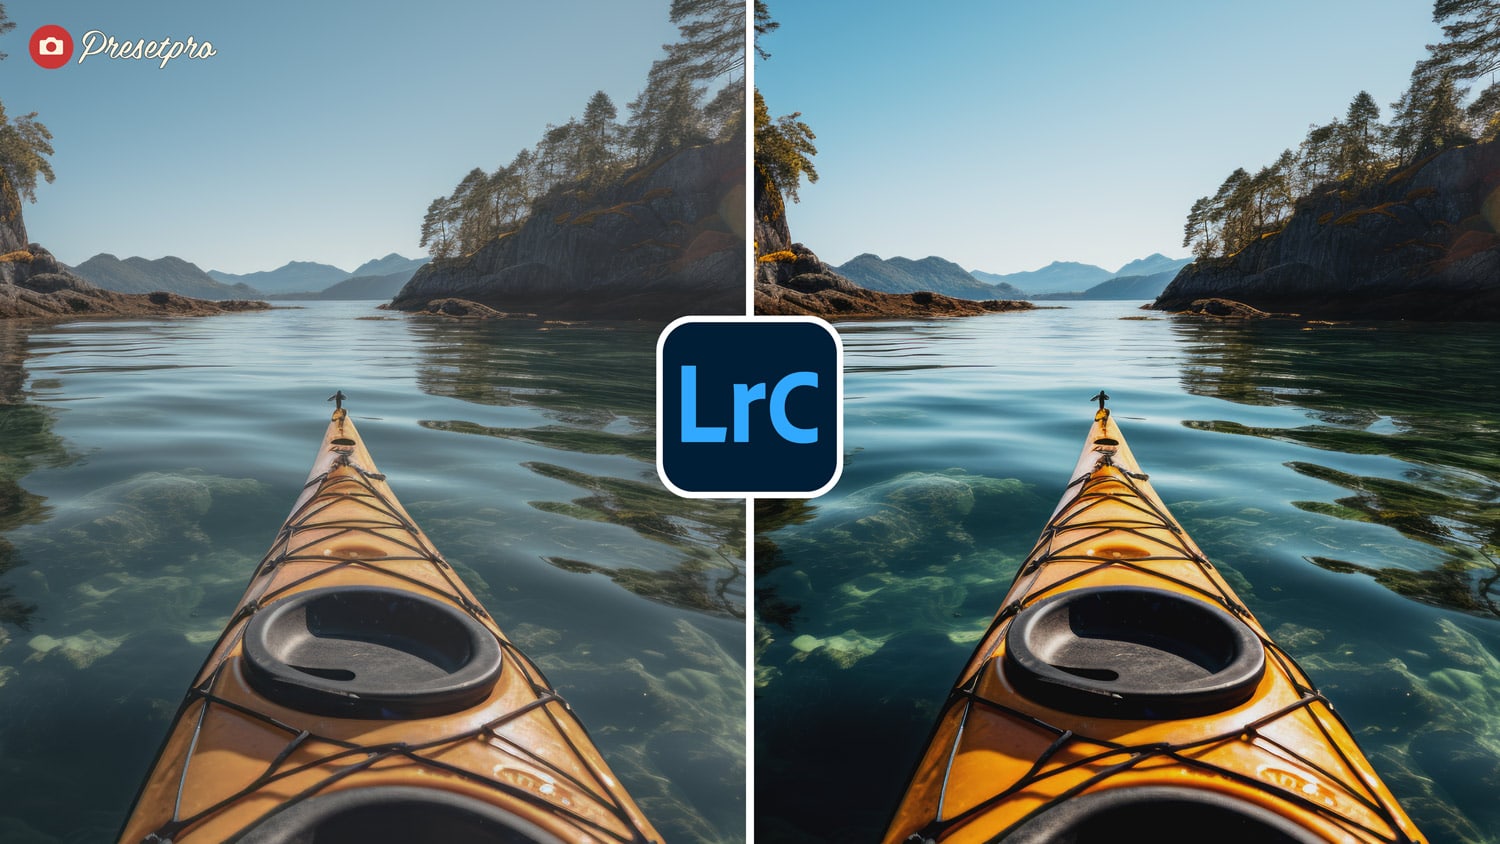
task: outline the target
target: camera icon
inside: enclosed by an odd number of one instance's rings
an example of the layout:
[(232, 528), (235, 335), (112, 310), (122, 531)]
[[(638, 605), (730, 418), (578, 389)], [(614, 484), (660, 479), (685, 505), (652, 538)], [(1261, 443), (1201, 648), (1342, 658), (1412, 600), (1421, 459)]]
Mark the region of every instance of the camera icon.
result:
[(48, 37), (41, 39), (38, 43), (38, 54), (44, 56), (59, 56), (64, 54), (65, 50), (65, 42), (61, 39), (57, 37)]

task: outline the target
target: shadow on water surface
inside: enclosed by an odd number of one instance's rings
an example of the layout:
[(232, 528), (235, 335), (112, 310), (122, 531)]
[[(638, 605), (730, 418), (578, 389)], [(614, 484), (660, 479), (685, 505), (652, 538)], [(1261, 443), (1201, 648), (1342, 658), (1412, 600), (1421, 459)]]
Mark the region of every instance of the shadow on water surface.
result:
[(1500, 508), (1500, 376), (1491, 363), (1500, 359), (1500, 328), (1485, 324), (1438, 325), (1393, 323), (1310, 326), (1281, 320), (1235, 324), (1181, 319), (1172, 326), (1187, 354), (1180, 380), (1186, 392), (1247, 405), (1300, 410), (1310, 423), (1288, 427), (1213, 420), (1184, 422), (1195, 430), (1279, 440), (1343, 455), (1382, 456), (1400, 461), (1399, 478), (1356, 473), (1308, 461), (1287, 462), (1297, 473), (1347, 490), (1351, 494), (1328, 501), (1294, 501), (1292, 506), (1319, 515), (1385, 526), (1441, 552), (1439, 565), (1419, 571), (1373, 562), (1310, 555), (1309, 561), (1332, 572), (1364, 574), (1395, 593), (1427, 603), (1486, 616), (1500, 616), (1493, 588), (1500, 577)]

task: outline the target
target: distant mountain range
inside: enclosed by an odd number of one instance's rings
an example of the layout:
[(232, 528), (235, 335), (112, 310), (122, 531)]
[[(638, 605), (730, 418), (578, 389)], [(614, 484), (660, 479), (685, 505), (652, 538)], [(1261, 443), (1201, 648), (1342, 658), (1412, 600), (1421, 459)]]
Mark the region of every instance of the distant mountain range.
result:
[(213, 279), (194, 264), (174, 256), (153, 260), (133, 256), (122, 260), (111, 254), (101, 253), (72, 268), (75, 274), (107, 290), (128, 293), (145, 293), (165, 291), (196, 298), (218, 300), (260, 298), (261, 292), (245, 284), (226, 283)]
[(870, 253), (864, 253), (836, 268), (838, 272), (866, 289), (890, 293), (908, 293), (920, 291), (930, 291), (950, 296), (977, 300), (1026, 298), (1022, 291), (1009, 285), (992, 285), (979, 280), (956, 264), (939, 257), (932, 256), (919, 260), (897, 257), (885, 259)]
[(953, 262), (935, 256), (917, 260), (900, 257), (885, 259), (867, 252), (836, 268), (837, 272), (868, 289), (890, 293), (907, 293), (925, 290), (950, 296), (977, 300), (998, 299), (1154, 299), (1190, 259), (1171, 259), (1158, 253), (1128, 262), (1115, 272), (1094, 265), (1059, 261), (1037, 270), (1003, 275), (978, 271), (967, 272)]
[(251, 298), (292, 299), (390, 299), (428, 258), (410, 259), (395, 253), (361, 264), (353, 273), (327, 264), (294, 261), (274, 270), (239, 275), (214, 271), (204, 271), (194, 264), (174, 256), (151, 260), (138, 257), (120, 259), (113, 255), (101, 253), (71, 269), (79, 276), (108, 290), (141, 293), (163, 290), (191, 297), (221, 300)]
[(331, 265), (314, 262), (292, 261), (276, 269), (245, 274), (232, 274), (210, 269), (207, 274), (214, 279), (225, 284), (245, 283), (267, 294), (317, 292), (349, 279), (365, 276), (383, 276), (405, 271), (408, 277), (427, 262), (427, 258), (411, 259), (392, 253), (384, 257), (366, 262), (351, 272)]
[(1042, 269), (1005, 274), (997, 274), (975, 270), (972, 274), (975, 278), (990, 284), (1010, 284), (1031, 294), (1073, 291), (1081, 291), (1110, 278), (1113, 274), (1098, 266), (1068, 261), (1055, 261)]
[[(995, 274), (976, 270), (971, 273), (978, 279), (992, 284), (1007, 283), (1033, 294), (1066, 293), (1083, 293), (1098, 285), (1115, 278), (1127, 276), (1147, 276), (1168, 272), (1175, 273), (1192, 260), (1187, 258), (1171, 259), (1157, 252), (1147, 257), (1128, 262), (1113, 273), (1096, 265), (1073, 262), (1057, 261), (1037, 270), (1006, 274)], [(1143, 298), (1154, 298), (1154, 293)]]
[(318, 292), (299, 292), (268, 294), (266, 298), (276, 300), (391, 300), (413, 276), (414, 270), (404, 270), (384, 275), (359, 275), (343, 280)]
[(1143, 275), (1118, 275), (1081, 292), (1043, 293), (1030, 297), (1036, 300), (1154, 300), (1176, 276), (1180, 267), (1160, 272)]

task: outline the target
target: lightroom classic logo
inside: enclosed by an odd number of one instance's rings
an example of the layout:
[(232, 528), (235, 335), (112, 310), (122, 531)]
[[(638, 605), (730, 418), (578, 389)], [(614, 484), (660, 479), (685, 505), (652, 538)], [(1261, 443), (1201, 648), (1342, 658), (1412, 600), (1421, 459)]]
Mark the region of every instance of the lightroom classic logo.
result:
[[(157, 40), (135, 39), (120, 40), (100, 30), (94, 29), (83, 34), (76, 64), (82, 64), (91, 57), (119, 60), (144, 60), (158, 63), (158, 69), (164, 69), (175, 59), (208, 59), (218, 54), (211, 42), (190, 36), (184, 40), (168, 37)], [(58, 69), (67, 64), (75, 53), (74, 39), (65, 28), (55, 25), (47, 25), (38, 28), (32, 35), (29, 44), (31, 57), (40, 66), (47, 69)]]
[(842, 346), (839, 336), (826, 321), (810, 317), (769, 317), (692, 316), (675, 320), (659, 337), (657, 355), (657, 418), (658, 474), (670, 491), (686, 497), (727, 498), (812, 498), (834, 487), (842, 468)]

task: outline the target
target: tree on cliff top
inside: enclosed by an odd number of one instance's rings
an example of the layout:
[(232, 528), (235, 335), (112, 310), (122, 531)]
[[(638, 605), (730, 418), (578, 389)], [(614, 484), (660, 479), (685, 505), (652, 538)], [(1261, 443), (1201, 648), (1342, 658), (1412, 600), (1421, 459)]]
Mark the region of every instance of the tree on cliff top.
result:
[[(799, 202), (798, 191), (802, 177), (814, 184), (819, 178), (811, 158), (817, 151), (813, 141), (816, 137), (807, 124), (800, 120), (800, 111), (773, 118), (758, 88), (755, 92), (754, 143), (756, 166), (785, 197)], [(755, 0), (756, 53), (763, 59), (770, 57), (760, 44), (760, 37), (779, 28), (779, 23), (772, 19), (763, 0)]]
[[(7, 118), (3, 103), (0, 103), (0, 166), (10, 187), (20, 196), (34, 203), (38, 175), (50, 183), (54, 180), (54, 173), (45, 156), (53, 154), (52, 134), (44, 125), (36, 121), (36, 112), (30, 113), (11, 120)], [(0, 35), (15, 28), (15, 23), (8, 19), (4, 6), (0, 3)], [(0, 52), (0, 60), (7, 56)]]
[(809, 183), (816, 183), (818, 176), (810, 157), (818, 152), (812, 142), (816, 137), (808, 125), (800, 120), (800, 111), (773, 119), (758, 88), (755, 93), (755, 162), (785, 197), (798, 201), (798, 187), (804, 175)]
[(744, 78), (744, 39), (745, 13), (744, 4), (738, 0), (673, 0), (670, 11), (670, 21), (678, 25), (681, 41), (667, 47), (670, 59), (692, 78), (708, 81), (733, 74), (732, 79)]
[[(682, 37), (677, 43), (662, 45), (666, 55), (652, 64), (644, 90), (626, 106), (631, 116), (621, 125), (617, 107), (603, 90), (596, 92), (585, 105), (583, 115), (560, 125), (548, 125), (534, 148), (520, 151), (510, 163), (486, 175), (481, 169), (469, 172), (449, 196), (436, 198), (429, 206), (421, 226), (421, 242), (437, 259), (469, 254), (520, 225), (551, 192), (565, 189), (588, 194), (614, 181), (631, 165), (644, 165), (695, 145), (744, 137), (744, 42), (745, 8), (742, 0), (672, 0), (670, 15)], [(703, 100), (716, 85), (719, 90), (708, 103)]]
[(1454, 73), (1458, 79), (1473, 79), (1500, 69), (1500, 0), (1435, 0), (1432, 20), (1442, 25), (1445, 40), (1437, 45), (1429, 45), (1433, 62)]

